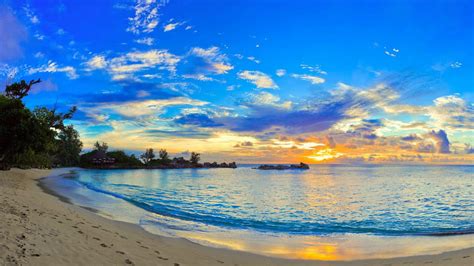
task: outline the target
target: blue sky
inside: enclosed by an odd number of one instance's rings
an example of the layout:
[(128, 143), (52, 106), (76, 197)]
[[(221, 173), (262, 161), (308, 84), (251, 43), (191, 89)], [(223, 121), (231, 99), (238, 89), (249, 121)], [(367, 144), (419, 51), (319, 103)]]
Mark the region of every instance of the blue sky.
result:
[(87, 149), (96, 140), (107, 141), (111, 147), (133, 151), (142, 150), (146, 147), (165, 148), (176, 154), (186, 154), (190, 149), (202, 152), (210, 159), (223, 157), (240, 161), (282, 161), (288, 158), (312, 162), (414, 162), (443, 162), (472, 163), (474, 118), (473, 96), (474, 4), (470, 1), (162, 1), (156, 0), (116, 1), (10, 1), (0, 0), (0, 80), (4, 84), (21, 79), (39, 78), (43, 80), (26, 100), (29, 106), (44, 105), (65, 109), (74, 104), (80, 109), (72, 123), (78, 128)]

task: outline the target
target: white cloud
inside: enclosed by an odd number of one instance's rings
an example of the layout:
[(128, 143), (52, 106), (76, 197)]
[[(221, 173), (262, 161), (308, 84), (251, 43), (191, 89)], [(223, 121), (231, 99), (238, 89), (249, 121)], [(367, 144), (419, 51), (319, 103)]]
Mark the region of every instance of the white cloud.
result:
[(37, 33), (33, 36), (38, 40), (44, 40), (45, 38), (45, 36), (43, 34)]
[(265, 88), (274, 89), (278, 88), (277, 84), (271, 79), (271, 77), (264, 73), (259, 71), (250, 71), (246, 70), (238, 73), (238, 77), (242, 79), (246, 80), (254, 84), (259, 88)]
[(276, 75), (279, 77), (281, 77), (285, 75), (286, 75), (286, 70), (284, 69), (277, 69), (276, 71)]
[(326, 79), (315, 76), (304, 74), (292, 74), (292, 77), (308, 81), (312, 83), (313, 84), (320, 84), (325, 82), (325, 80)]
[(23, 7), (23, 9), (26, 15), (30, 21), (31, 23), (35, 24), (39, 24), (40, 22), (39, 18), (38, 17), (35, 13), (31, 8), (29, 5), (27, 5)]
[(147, 37), (145, 38), (134, 40), (136, 43), (142, 44), (150, 46), (153, 45), (154, 41), (154, 39), (150, 37)]
[(175, 23), (170, 23), (166, 24), (163, 28), (163, 31), (166, 32), (171, 31), (184, 24), (184, 22), (177, 22)]
[(455, 95), (450, 95), (437, 98), (434, 101), (434, 108), (433, 106), (428, 114), (433, 118), (437, 126), (441, 128), (454, 129), (461, 129), (474, 130), (474, 105), (468, 103), (463, 99)]
[(159, 15), (159, 10), (169, 2), (168, 0), (136, 0), (136, 3), (134, 7), (135, 14), (134, 17), (129, 17), (129, 26), (126, 30), (135, 34), (146, 33), (153, 32), (156, 27), (158, 26), (160, 14)]
[(391, 57), (396, 57), (397, 55), (400, 51), (400, 50), (396, 48), (392, 48), (391, 50), (387, 50), (386, 47), (384, 47), (386, 50), (383, 52), (387, 55)]
[(107, 63), (104, 56), (98, 55), (93, 57), (88, 61), (86, 63), (87, 67), (88, 65), (88, 70), (102, 69), (106, 67), (107, 65)]
[[(116, 113), (126, 117), (136, 117), (154, 115), (158, 115), (162, 113), (164, 108), (171, 106), (182, 105), (203, 106), (209, 103), (205, 102), (184, 97), (175, 97), (177, 98), (163, 99), (155, 99), (139, 101), (134, 101), (117, 103), (113, 103), (101, 104), (96, 106), (90, 107), (85, 106), (80, 109), (83, 110), (87, 113), (94, 114), (105, 114)], [(145, 97), (142, 93), (141, 96)]]
[(70, 66), (59, 67), (56, 62), (50, 61), (47, 62), (49, 63), (36, 68), (30, 68), (28, 71), (29, 75), (30, 74), (45, 72), (54, 73), (59, 72), (66, 73), (67, 76), (71, 79), (76, 79), (80, 76), (78, 76), (74, 67)]
[(226, 90), (228, 91), (232, 91), (240, 87), (240, 85), (230, 85), (228, 86), (227, 86)]
[(196, 47), (192, 48), (188, 54), (188, 58), (193, 56), (201, 58), (204, 60), (203, 64), (192, 65), (192, 73), (187, 73), (185, 76), (188, 78), (195, 78), (201, 80), (213, 80), (205, 75), (210, 74), (215, 74), (219, 75), (221, 74), (225, 74), (234, 68), (229, 62), (228, 64), (228, 59), (226, 55), (220, 52), (219, 48), (214, 46), (207, 49)]
[(312, 66), (305, 64), (300, 64), (301, 68), (306, 70), (310, 70), (308, 71), (313, 72), (324, 75), (327, 75), (327, 72), (321, 69), (322, 68), (318, 65), (314, 66)]
[(458, 68), (462, 67), (462, 63), (457, 61), (452, 63), (451, 62), (450, 67), (455, 69)]
[(255, 64), (260, 64), (260, 60), (256, 59), (254, 56), (250, 56), (246, 58), (251, 61), (257, 63)]
[(183, 76), (184, 78), (193, 79), (201, 81), (214, 81), (216, 80), (203, 74), (199, 74), (199, 73), (197, 74), (184, 74)]
[[(167, 70), (174, 73), (176, 70), (176, 66), (180, 60), (180, 57), (170, 53), (166, 50), (161, 50), (153, 49), (146, 51), (133, 51), (120, 56), (108, 59), (103, 56), (99, 55), (93, 57), (86, 62), (87, 67), (86, 70), (104, 69), (111, 75), (113, 80), (118, 80), (131, 79), (135, 78), (134, 74), (141, 71), (157, 68), (160, 70)], [(157, 77), (155, 72), (153, 76), (147, 76), (143, 75), (143, 77), (149, 78), (153, 78)]]
[(396, 57), (396, 54), (392, 53), (388, 51), (384, 51), (385, 54), (391, 57)]
[(292, 105), (292, 102), (290, 101), (281, 102), (279, 97), (273, 94), (266, 92), (261, 92), (257, 94), (248, 94), (248, 97), (244, 103), (246, 105), (254, 105), (260, 107), (268, 106), (281, 109), (291, 109)]
[(34, 57), (37, 58), (43, 58), (45, 56), (44, 53), (40, 52), (36, 52), (38, 53), (35, 53)]

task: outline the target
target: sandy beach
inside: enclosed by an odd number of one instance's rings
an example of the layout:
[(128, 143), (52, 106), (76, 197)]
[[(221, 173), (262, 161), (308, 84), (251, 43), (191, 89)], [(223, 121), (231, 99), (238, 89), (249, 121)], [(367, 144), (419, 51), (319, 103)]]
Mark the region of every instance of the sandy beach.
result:
[(9, 171), (0, 171), (0, 265), (175, 265), (337, 265), (474, 265), (474, 248), (448, 252), (442, 254), (386, 259), (351, 261), (308, 261), (273, 258), (237, 251), (207, 247), (186, 240), (158, 236), (148, 233), (138, 226), (106, 219), (89, 210), (67, 203), (46, 192), (38, 186), (38, 180), (51, 172), (47, 170), (25, 170), (13, 169)]

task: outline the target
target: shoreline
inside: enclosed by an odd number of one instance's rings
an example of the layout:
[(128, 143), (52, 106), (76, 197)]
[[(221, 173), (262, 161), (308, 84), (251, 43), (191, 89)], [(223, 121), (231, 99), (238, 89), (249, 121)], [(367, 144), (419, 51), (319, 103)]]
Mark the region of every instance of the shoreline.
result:
[[(0, 191), (4, 204), (0, 214), (7, 219), (0, 219), (1, 238), (6, 244), (0, 247), (0, 254), (7, 254), (2, 258), (5, 265), (13, 265), (18, 264), (55, 265), (65, 264), (74, 265), (96, 264), (143, 265), (290, 265), (381, 265), (385, 264), (400, 265), (423, 265), (427, 263), (434, 265), (473, 265), (474, 248), (446, 252), (438, 255), (424, 255), (386, 259), (339, 261), (298, 260), (269, 257), (241, 251), (203, 246), (182, 238), (163, 237), (148, 232), (138, 225), (107, 219), (97, 214), (97, 210), (89, 209), (72, 204), (70, 200), (41, 185), (41, 178), (51, 175), (49, 170), (24, 170), (14, 169), (10, 171), (0, 172)], [(20, 218), (26, 215), (27, 219), (23, 223)]]

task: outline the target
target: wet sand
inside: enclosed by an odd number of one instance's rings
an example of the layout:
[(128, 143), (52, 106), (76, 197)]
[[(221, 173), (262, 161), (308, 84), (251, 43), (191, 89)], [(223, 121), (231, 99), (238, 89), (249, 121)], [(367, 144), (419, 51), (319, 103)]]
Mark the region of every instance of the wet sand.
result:
[(262, 256), (244, 252), (207, 247), (182, 239), (162, 237), (148, 233), (139, 226), (110, 220), (100, 216), (89, 210), (68, 203), (67, 199), (54, 196), (38, 186), (38, 180), (51, 172), (47, 170), (25, 170), (13, 169), (9, 171), (0, 171), (0, 265), (171, 265), (175, 266), (182, 265), (474, 265), (474, 248), (448, 252), (437, 255), (428, 255), (399, 258), (337, 262), (339, 261), (289, 260)]

